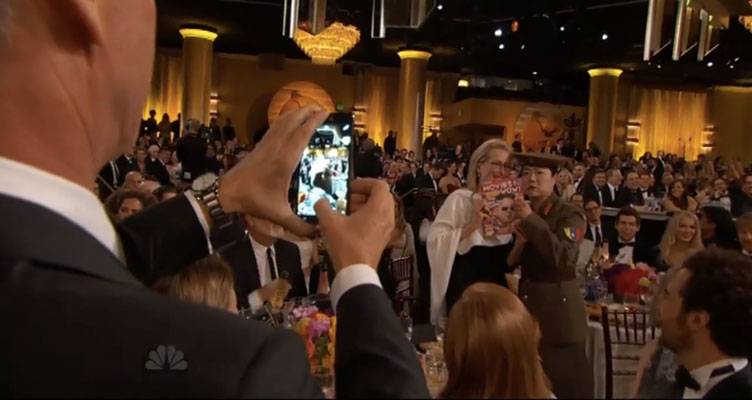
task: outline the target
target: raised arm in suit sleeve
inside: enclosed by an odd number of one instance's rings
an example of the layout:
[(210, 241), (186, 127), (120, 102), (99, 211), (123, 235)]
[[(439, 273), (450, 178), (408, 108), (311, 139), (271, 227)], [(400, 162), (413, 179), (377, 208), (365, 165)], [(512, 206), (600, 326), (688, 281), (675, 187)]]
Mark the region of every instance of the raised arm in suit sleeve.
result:
[(548, 260), (556, 268), (564, 268), (575, 265), (578, 253), (578, 243), (582, 238), (586, 224), (582, 215), (573, 208), (566, 208), (566, 214), (559, 219), (553, 233), (547, 222), (534, 212), (520, 222), (519, 227), (528, 239), (527, 246), (532, 246), (536, 249), (536, 253), (541, 255), (543, 259)]
[(207, 226), (186, 195), (182, 195), (158, 204), (128, 218), (115, 226), (124, 247), (128, 269), (146, 285), (150, 285), (160, 277), (174, 272), (208, 255), (210, 251), (207, 238)]
[[(386, 294), (378, 285), (376, 273), (369, 266), (354, 266), (341, 271), (336, 278), (332, 290), (332, 296), (337, 312), (337, 336), (335, 360), (336, 376), (336, 393), (339, 398), (430, 398), (414, 348), (404, 335)], [(376, 279), (375, 284), (363, 283), (345, 290), (341, 297), (338, 288), (343, 280), (355, 280), (341, 274), (372, 273), (371, 279)]]

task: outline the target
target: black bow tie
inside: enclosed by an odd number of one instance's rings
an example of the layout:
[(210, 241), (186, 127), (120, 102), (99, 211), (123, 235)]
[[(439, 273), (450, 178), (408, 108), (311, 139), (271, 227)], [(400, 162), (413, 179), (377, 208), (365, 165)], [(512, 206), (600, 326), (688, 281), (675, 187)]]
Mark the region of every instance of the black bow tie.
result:
[(695, 391), (699, 391), (701, 387), (699, 383), (693, 378), (687, 369), (682, 366), (680, 366), (677, 370), (675, 374), (676, 381), (678, 385), (682, 388), (689, 388)]
[(634, 247), (635, 245), (635, 241), (625, 242), (623, 242), (619, 241), (618, 244), (619, 247), (630, 246)]

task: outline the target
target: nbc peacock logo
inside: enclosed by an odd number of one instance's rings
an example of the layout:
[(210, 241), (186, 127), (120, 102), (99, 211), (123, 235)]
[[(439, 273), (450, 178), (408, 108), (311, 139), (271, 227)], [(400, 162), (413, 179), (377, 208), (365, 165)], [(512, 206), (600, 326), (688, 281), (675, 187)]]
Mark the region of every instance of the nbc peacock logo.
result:
[(177, 370), (175, 371), (187, 370), (188, 366), (188, 362), (184, 358), (184, 353), (178, 350), (172, 345), (159, 345), (156, 349), (149, 352), (148, 355), (148, 359), (145, 364), (145, 368), (148, 370)]

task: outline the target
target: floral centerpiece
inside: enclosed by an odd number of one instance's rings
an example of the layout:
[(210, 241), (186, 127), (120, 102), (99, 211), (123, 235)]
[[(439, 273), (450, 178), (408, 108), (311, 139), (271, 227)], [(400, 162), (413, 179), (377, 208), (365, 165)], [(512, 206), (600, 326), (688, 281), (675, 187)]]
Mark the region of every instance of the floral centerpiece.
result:
[[(309, 306), (300, 306), (293, 309), (291, 313), (291, 321), (293, 329), (300, 335), (304, 342), (311, 368), (312, 373), (321, 379), (331, 379), (333, 372), (335, 351), (336, 335), (336, 317), (327, 315), (319, 310), (316, 306), (311, 305)], [(327, 384), (322, 382), (322, 387)]]

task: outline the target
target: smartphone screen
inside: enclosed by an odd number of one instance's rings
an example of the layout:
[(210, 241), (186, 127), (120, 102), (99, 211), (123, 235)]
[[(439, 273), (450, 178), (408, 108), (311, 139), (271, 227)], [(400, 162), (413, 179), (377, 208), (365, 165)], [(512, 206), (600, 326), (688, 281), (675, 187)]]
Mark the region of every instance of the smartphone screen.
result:
[(307, 220), (316, 220), (314, 206), (319, 200), (325, 199), (332, 209), (343, 215), (347, 213), (349, 198), (349, 187), (353, 174), (353, 119), (351, 114), (345, 113), (334, 113), (314, 132), (309, 144), (304, 150), (296, 178), (297, 194), (293, 203), (298, 215)]

